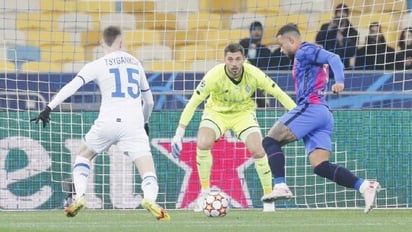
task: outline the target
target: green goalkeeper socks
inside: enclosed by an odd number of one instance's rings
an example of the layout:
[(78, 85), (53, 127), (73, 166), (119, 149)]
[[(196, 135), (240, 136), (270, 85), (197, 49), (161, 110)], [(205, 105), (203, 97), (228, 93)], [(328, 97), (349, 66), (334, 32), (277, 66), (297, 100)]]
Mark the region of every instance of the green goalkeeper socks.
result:
[(255, 164), (255, 168), (256, 170), (262, 186), (264, 194), (267, 194), (271, 192), (272, 190), (272, 176), (267, 156), (265, 155), (264, 157), (260, 158), (255, 158), (254, 160)]
[(209, 150), (201, 150), (197, 148), (197, 157), (196, 155), (197, 163), (197, 167), (201, 184), (201, 189), (209, 189), (210, 185), (210, 179), (212, 164), (213, 161), (211, 151)]

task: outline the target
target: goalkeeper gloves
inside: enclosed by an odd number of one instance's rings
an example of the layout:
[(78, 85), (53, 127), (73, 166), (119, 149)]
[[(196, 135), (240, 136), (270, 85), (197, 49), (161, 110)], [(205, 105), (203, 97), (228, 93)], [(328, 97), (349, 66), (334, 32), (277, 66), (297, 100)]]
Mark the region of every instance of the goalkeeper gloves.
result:
[(50, 121), (50, 114), (52, 110), (51, 109), (49, 106), (45, 106), (47, 107), (41, 112), (40, 113), (36, 118), (33, 118), (29, 121), (35, 121), (35, 122), (37, 125), (40, 120), (42, 121), (43, 128), (46, 127), (47, 123), (51, 122)]
[(172, 140), (171, 146), (172, 150), (172, 154), (174, 158), (178, 159), (180, 155), (180, 153), (182, 149), (182, 144), (183, 138), (185, 131), (185, 129), (178, 127), (176, 131), (175, 135)]

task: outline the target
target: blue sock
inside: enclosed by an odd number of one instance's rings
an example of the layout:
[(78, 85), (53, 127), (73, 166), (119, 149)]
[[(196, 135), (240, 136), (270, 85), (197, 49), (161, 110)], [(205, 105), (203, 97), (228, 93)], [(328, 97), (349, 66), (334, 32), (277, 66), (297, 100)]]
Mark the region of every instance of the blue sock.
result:
[(272, 174), (274, 178), (274, 183), (285, 183), (285, 159), (280, 143), (272, 138), (268, 137), (265, 137), (262, 142), (263, 147), (268, 157), (268, 159)]
[(356, 182), (354, 188), (355, 189), (358, 191), (359, 191), (361, 185), (363, 184), (364, 180), (364, 179), (359, 178)]
[(287, 183), (285, 181), (285, 177), (277, 177), (275, 178), (274, 179), (274, 180), (273, 184), (276, 185), (274, 184)]
[(358, 186), (360, 179), (357, 177), (347, 169), (344, 167), (333, 164), (328, 161), (325, 161), (320, 164), (314, 168), (314, 173), (320, 176), (328, 179), (333, 181), (338, 184), (345, 187), (354, 188), (358, 190), (360, 185)]

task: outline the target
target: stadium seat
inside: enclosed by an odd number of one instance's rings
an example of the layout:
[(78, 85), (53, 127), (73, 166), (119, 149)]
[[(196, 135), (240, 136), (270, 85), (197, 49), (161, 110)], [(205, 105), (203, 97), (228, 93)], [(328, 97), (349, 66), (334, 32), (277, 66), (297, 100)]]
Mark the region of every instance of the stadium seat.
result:
[(75, 62), (63, 63), (62, 66), (62, 72), (69, 73), (78, 73), (81, 69), (87, 62), (83, 61), (77, 61)]
[(133, 51), (137, 49), (137, 47), (139, 47), (143, 45), (162, 45), (164, 36), (161, 32), (154, 30), (133, 30), (131, 31), (125, 31), (123, 32), (124, 38), (124, 42), (129, 51)]
[(400, 21), (400, 28), (402, 29), (408, 27), (412, 27), (412, 12), (407, 12), (409, 13), (405, 13), (401, 16)]
[(15, 64), (11, 62), (3, 60), (0, 60), (0, 73), (12, 73), (17, 71), (16, 68)]
[(267, 46), (273, 45), (277, 45), (278, 43), (276, 37), (276, 35), (280, 27), (280, 25), (278, 26), (266, 26), (264, 30), (263, 37), (261, 43)]
[(301, 35), (302, 35), (302, 40), (309, 42), (315, 42), (317, 33), (319, 31), (309, 30), (307, 31), (303, 31)]
[(40, 9), (43, 12), (76, 12), (78, 8), (77, 7), (77, 1), (57, 0), (41, 0)]
[(117, 26), (121, 28), (123, 30), (135, 30), (136, 28), (136, 18), (134, 14), (128, 13), (110, 13), (101, 15), (99, 20), (100, 22), (100, 31), (103, 31), (106, 27), (111, 26)]
[(146, 46), (141, 46), (137, 48), (136, 55), (137, 58), (142, 61), (151, 60), (172, 60), (173, 58), (173, 52), (171, 48), (167, 46), (161, 45), (144, 45)]
[(204, 13), (193, 13), (189, 14), (188, 19), (188, 30), (205, 29), (219, 29), (222, 27), (221, 16), (220, 14), (210, 13), (206, 13), (202, 12)]
[[(203, 36), (198, 40), (197, 44), (206, 44), (209, 46), (215, 47), (219, 49), (223, 48), (229, 44), (230, 43), (236, 43), (240, 41), (242, 39), (246, 37), (249, 37), (249, 30), (247, 29), (225, 29), (227, 30), (221, 29), (223, 30), (203, 30), (202, 32)], [(222, 52), (221, 54), (223, 54), (223, 49)]]
[(58, 18), (58, 22), (57, 26), (58, 30), (68, 32), (82, 32), (96, 30), (99, 28), (93, 28), (94, 21), (93, 20), (92, 16), (86, 13), (76, 12), (72, 13), (67, 13), (61, 14)]
[(15, 12), (4, 12), (1, 17), (2, 17), (2, 22), (0, 22), (0, 30), (7, 29), (12, 30), (16, 30), (16, 25), (17, 13)]
[(175, 59), (181, 61), (185, 61), (204, 60), (217, 59), (222, 57), (221, 52), (216, 50), (216, 48), (206, 45), (196, 44), (191, 44), (193, 45), (189, 45), (175, 48)]
[(157, 12), (155, 13), (148, 13), (136, 15), (137, 25), (136, 24), (137, 29), (141, 28), (142, 29), (146, 28), (149, 29), (170, 30), (175, 30), (177, 27), (177, 22), (176, 15), (171, 13), (161, 13)]
[(248, 31), (250, 26), (252, 22), (257, 21), (261, 22), (264, 26), (265, 24), (265, 16), (260, 14), (254, 13), (236, 13), (238, 14), (234, 14), (231, 16), (229, 29), (243, 29), (247, 31)]
[(313, 14), (313, 17), (316, 17), (316, 22), (318, 23), (317, 30), (319, 30), (322, 24), (330, 22), (334, 16), (333, 12), (331, 11), (329, 12), (325, 12)]
[(0, 47), (0, 62), (2, 62), (6, 60), (8, 60), (8, 49), (5, 47)]
[(157, 6), (155, 4), (157, 3), (153, 1), (145, 1), (141, 0), (143, 1), (122, 1), (122, 12), (129, 13), (140, 13), (144, 12), (145, 13), (150, 12), (154, 12), (158, 10), (154, 8)]
[(81, 45), (85, 47), (90, 46), (96, 46), (100, 44), (100, 40), (102, 39), (102, 33), (99, 31), (87, 31), (81, 33)]
[(111, 0), (106, 1), (102, 0), (103, 1), (77, 1), (77, 8), (79, 12), (94, 13), (104, 14), (107, 13), (114, 13), (117, 11), (116, 8), (116, 1), (109, 1)]
[(366, 3), (371, 13), (393, 12), (400, 12), (406, 10), (407, 1), (397, 0), (367, 0)]
[(288, 15), (281, 15), (266, 17), (266, 21), (265, 28), (273, 28), (271, 27), (279, 28), (284, 25), (290, 23), (296, 24), (298, 26), (299, 30), (307, 30), (308, 27), (309, 29), (309, 22), (308, 15), (306, 14), (290, 14)]
[(0, 31), (0, 47), (7, 47), (17, 45), (25, 45), (26, 43), (26, 36), (23, 31), (17, 30), (7, 29), (3, 29), (1, 30)]
[(72, 41), (69, 33), (60, 31), (47, 31), (35, 30), (31, 30), (26, 32), (27, 42), (28, 45), (43, 47), (46, 47), (54, 45), (61, 45), (69, 43)]
[(16, 28), (20, 30), (33, 30), (48, 31), (52, 31), (55, 27), (56, 29), (58, 13), (49, 12), (45, 13), (41, 12), (31, 12), (29, 13), (20, 13), (17, 15)]
[(62, 69), (61, 64), (59, 64), (48, 62), (25, 62), (27, 63), (23, 63), (21, 68), (21, 72), (36, 73), (43, 72), (47, 73), (52, 72), (61, 72)]
[(246, 7), (247, 11), (264, 15), (276, 15), (280, 13), (279, 9), (280, 7), (280, 0), (247, 0), (246, 3)]
[(355, 27), (369, 27), (369, 24), (373, 22), (377, 22), (381, 24), (382, 28), (388, 30), (398, 30), (400, 20), (400, 16), (401, 15), (392, 13), (386, 12), (388, 13), (376, 13), (364, 14), (357, 16), (353, 16), (350, 18), (352, 23)]
[(104, 52), (103, 47), (99, 46), (97, 46), (93, 48), (92, 51), (92, 60), (95, 60), (103, 56), (104, 56)]
[(224, 0), (226, 1), (218, 0), (199, 0), (200, 7), (199, 5), (200, 11), (206, 12), (204, 11), (206, 11), (214, 13), (223, 14), (231, 14), (241, 12), (245, 7), (246, 6), (242, 4), (242, 1), (234, 0)]
[(21, 65), (25, 62), (32, 61), (40, 61), (41, 59), (41, 55), (40, 48), (38, 47), (32, 46), (28, 46), (16, 45), (16, 46), (8, 48), (7, 51), (7, 59), (10, 61), (15, 62), (17, 69), (21, 69)]
[(76, 61), (84, 61), (85, 59), (85, 52), (83, 47), (66, 44), (62, 45), (58, 45), (42, 48), (41, 53), (41, 61), (48, 62), (60, 63), (64, 63)]
[(280, 0), (279, 3), (279, 8), (281, 13), (286, 15), (289, 14), (304, 14), (308, 13), (312, 14), (316, 12), (333, 12), (333, 1), (327, 0), (314, 0), (310, 1), (296, 0)]
[(190, 63), (185, 61), (177, 61), (173, 60), (165, 61), (160, 61), (157, 60), (153, 61), (145, 61), (143, 64), (145, 71), (150, 72), (184, 72), (190, 69)]
[(43, 0), (20, 0), (16, 1), (6, 0), (0, 0), (0, 5), (3, 10), (4, 8), (4, 12), (28, 12), (29, 10), (35, 12), (39, 12), (40, 10), (40, 2)]
[(220, 63), (216, 60), (198, 60), (196, 61), (195, 61), (191, 64), (190, 71), (197, 72), (199, 72), (204, 73), (208, 71), (216, 65)]
[(7, 29), (1, 29), (0, 32), (0, 47), (5, 47), (17, 45), (25, 45), (26, 43), (26, 36), (24, 32), (19, 30)]
[(204, 36), (203, 31), (195, 30), (175, 30), (177, 31), (169, 32), (166, 34), (165, 43), (169, 46), (173, 48), (178, 46), (182, 46), (186, 45), (195, 44), (199, 39), (204, 38)]
[(156, 3), (156, 11), (161, 12), (185, 13), (190, 12), (198, 12), (199, 10), (199, 1), (197, 0), (184, 1), (180, 0), (157, 0)]

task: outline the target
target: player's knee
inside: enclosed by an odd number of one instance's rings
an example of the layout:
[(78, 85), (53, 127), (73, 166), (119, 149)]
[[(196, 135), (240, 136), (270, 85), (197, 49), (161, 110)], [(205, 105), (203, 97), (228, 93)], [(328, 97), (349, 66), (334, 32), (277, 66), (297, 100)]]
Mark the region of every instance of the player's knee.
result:
[(264, 157), (265, 156), (265, 152), (262, 152), (258, 153), (251, 153), (253, 158), (255, 159), (259, 159)]
[(210, 150), (215, 142), (214, 138), (210, 136), (209, 137), (205, 136), (199, 136), (198, 139), (197, 144), (197, 148), (201, 150)]
[(271, 154), (279, 152), (282, 152), (281, 145), (278, 141), (270, 137), (267, 136), (263, 139), (262, 144), (262, 145), (266, 153), (267, 154)]

